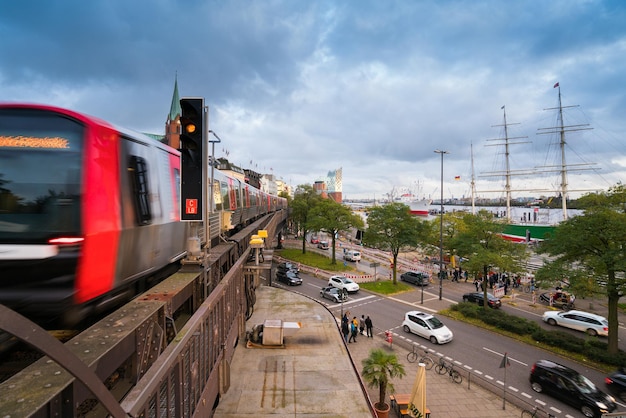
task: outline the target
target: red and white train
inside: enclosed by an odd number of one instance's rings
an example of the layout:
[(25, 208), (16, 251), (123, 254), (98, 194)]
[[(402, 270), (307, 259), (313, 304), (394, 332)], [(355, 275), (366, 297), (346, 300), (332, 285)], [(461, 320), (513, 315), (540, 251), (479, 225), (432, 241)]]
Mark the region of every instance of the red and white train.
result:
[[(178, 261), (186, 256), (188, 223), (180, 221), (180, 152), (143, 134), (120, 128), (99, 119), (69, 110), (43, 105), (0, 103), (0, 302), (28, 316), (37, 317), (90, 312), (95, 308), (105, 309), (128, 300), (150, 285), (149, 281), (160, 280), (166, 271), (178, 267)], [(224, 212), (225, 216), (211, 217), (222, 223), (219, 228), (210, 228), (212, 234), (225, 234), (247, 224), (262, 215), (286, 207), (286, 199), (268, 195), (244, 182), (214, 170), (214, 212)]]

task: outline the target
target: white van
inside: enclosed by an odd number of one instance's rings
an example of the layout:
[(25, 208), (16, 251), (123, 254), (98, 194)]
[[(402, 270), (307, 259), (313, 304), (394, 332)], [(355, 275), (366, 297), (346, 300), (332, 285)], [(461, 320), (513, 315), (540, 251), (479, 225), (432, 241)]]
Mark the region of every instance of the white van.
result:
[(360, 261), (361, 259), (361, 254), (359, 251), (351, 250), (346, 250), (343, 255), (343, 259), (349, 261)]

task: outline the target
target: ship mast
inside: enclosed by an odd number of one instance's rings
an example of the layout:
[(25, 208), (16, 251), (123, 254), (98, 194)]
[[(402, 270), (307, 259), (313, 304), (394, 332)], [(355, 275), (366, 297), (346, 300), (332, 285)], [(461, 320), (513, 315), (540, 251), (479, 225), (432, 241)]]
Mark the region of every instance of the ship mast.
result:
[(530, 141), (518, 141), (510, 142), (513, 140), (523, 139), (528, 137), (509, 137), (508, 128), (511, 125), (516, 125), (520, 123), (507, 123), (505, 106), (500, 107), (503, 111), (503, 125), (494, 125), (491, 127), (504, 127), (504, 138), (499, 138), (489, 139), (486, 141), (500, 141), (500, 143), (485, 145), (488, 146), (505, 146), (505, 172), (491, 172), (482, 177), (500, 177), (504, 176), (505, 180), (506, 206), (507, 208), (506, 213), (507, 221), (511, 223), (511, 185), (510, 181), (512, 173), (511, 173), (509, 160), (510, 158), (510, 153), (509, 149), (510, 145), (515, 145), (527, 143)]
[[(563, 221), (568, 220), (567, 205), (568, 183), (567, 179), (568, 167), (566, 163), (565, 148), (566, 142), (565, 133), (569, 132), (592, 129), (588, 124), (572, 125), (567, 126), (564, 124), (563, 109), (566, 108), (578, 107), (578, 105), (566, 106), (562, 106), (562, 101), (561, 96), (560, 85), (557, 81), (553, 88), (558, 88), (558, 108), (549, 108), (544, 110), (558, 110), (558, 126), (549, 128), (540, 128), (538, 134), (550, 134), (559, 133), (560, 160), (560, 165), (554, 170), (545, 170), (548, 171), (559, 171), (561, 179), (560, 192), (562, 201)], [(573, 169), (577, 171), (591, 170), (594, 168), (584, 167), (591, 164), (581, 164), (578, 166), (584, 166)]]
[(472, 214), (476, 214), (475, 207), (475, 196), (476, 192), (475, 187), (475, 175), (474, 166), (473, 147), (473, 143), (471, 143), (471, 194), (472, 210)]

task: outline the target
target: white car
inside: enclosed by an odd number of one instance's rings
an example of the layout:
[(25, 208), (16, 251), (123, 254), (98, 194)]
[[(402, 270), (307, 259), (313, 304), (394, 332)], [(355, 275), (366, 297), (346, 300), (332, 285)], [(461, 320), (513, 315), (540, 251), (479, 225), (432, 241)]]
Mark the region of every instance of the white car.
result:
[(405, 315), (402, 325), (405, 332), (414, 334), (430, 340), (434, 344), (443, 344), (452, 341), (453, 337), (453, 333), (437, 318), (430, 314), (419, 311), (408, 311)]
[(355, 293), (359, 291), (359, 285), (352, 280), (343, 276), (337, 275), (329, 278), (328, 286), (331, 286), (340, 289), (345, 289), (349, 293)]
[(585, 332), (592, 336), (608, 336), (608, 322), (606, 318), (598, 315), (576, 310), (572, 310), (568, 311), (548, 311), (543, 314), (542, 319), (545, 322), (551, 325), (557, 325)]

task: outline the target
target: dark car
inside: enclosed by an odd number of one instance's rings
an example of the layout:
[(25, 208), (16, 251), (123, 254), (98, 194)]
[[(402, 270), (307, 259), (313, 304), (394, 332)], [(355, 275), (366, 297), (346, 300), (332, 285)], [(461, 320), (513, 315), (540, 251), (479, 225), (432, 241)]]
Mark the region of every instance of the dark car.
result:
[[(474, 292), (468, 293), (463, 295), (463, 302), (469, 302), (476, 303), (481, 306), (485, 305), (484, 304), (484, 296), (483, 292)], [(488, 306), (492, 308), (499, 308), (501, 305), (501, 300), (489, 293), (487, 294), (488, 300)]]
[(280, 271), (288, 271), (286, 270), (293, 271), (299, 274), (299, 269), (298, 265), (292, 262), (282, 262), (277, 265), (277, 270)]
[(277, 280), (288, 285), (301, 285), (303, 280), (299, 277), (298, 273), (290, 270), (276, 270), (276, 276)]
[(604, 381), (609, 391), (623, 401), (626, 401), (626, 369), (621, 368), (616, 371), (605, 377)]
[(332, 300), (338, 303), (342, 301), (347, 301), (348, 297), (347, 291), (330, 286), (326, 287), (323, 287), (320, 292), (320, 297)]
[(546, 360), (539, 360), (532, 366), (529, 379), (533, 390), (538, 393), (544, 393), (562, 401), (580, 410), (587, 417), (600, 417), (604, 414), (609, 413), (615, 410), (617, 406), (613, 397), (599, 390), (589, 379), (572, 369), (557, 363)]
[(401, 274), (400, 279), (403, 281), (414, 284), (420, 286), (427, 286), (429, 283), (429, 278), (428, 274), (422, 272), (412, 271), (408, 271)]

